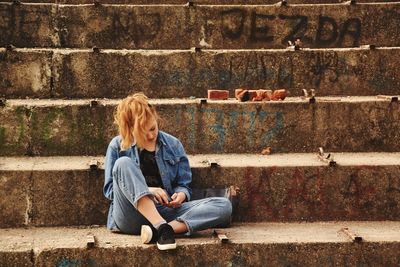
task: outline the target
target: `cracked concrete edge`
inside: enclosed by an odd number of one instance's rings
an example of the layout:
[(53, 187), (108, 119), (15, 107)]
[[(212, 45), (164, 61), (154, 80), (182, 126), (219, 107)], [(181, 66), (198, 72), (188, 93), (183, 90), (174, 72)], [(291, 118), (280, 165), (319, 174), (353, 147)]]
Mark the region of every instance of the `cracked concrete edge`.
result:
[[(177, 238), (178, 249), (169, 253), (160, 253), (154, 245), (142, 245), (138, 236), (122, 235), (109, 232), (105, 227), (83, 228), (40, 228), (0, 230), (0, 235), (8, 241), (3, 241), (3, 253), (9, 256), (24, 251), (26, 256), (33, 251), (34, 255), (27, 259), (25, 266), (33, 262), (35, 266), (45, 266), (63, 263), (110, 265), (117, 264), (125, 265), (134, 262), (139, 266), (146, 264), (156, 265), (162, 261), (164, 266), (172, 266), (177, 263), (204, 266), (204, 264), (224, 266), (240, 261), (245, 266), (261, 266), (267, 261), (275, 266), (282, 265), (282, 260), (290, 265), (301, 263), (308, 266), (335, 265), (340, 266), (346, 263), (352, 265), (363, 264), (393, 266), (400, 261), (398, 253), (400, 242), (398, 227), (399, 222), (327, 222), (323, 223), (276, 223), (236, 224), (224, 230), (229, 237), (231, 242), (227, 244), (220, 244), (217, 238), (212, 236), (212, 231), (208, 230), (198, 233), (189, 238)], [(346, 236), (339, 231), (343, 227), (347, 227), (365, 238), (364, 242), (360, 244), (355, 244)], [(89, 232), (96, 237), (96, 246), (92, 249), (87, 249), (85, 238)], [(373, 252), (374, 257), (366, 257), (362, 255), (370, 255), (369, 251)], [(0, 251), (0, 264), (2, 260)]]
[[(314, 154), (255, 156), (237, 155), (230, 158), (223, 158), (227, 155), (207, 155), (190, 157), (193, 175), (192, 188), (225, 188), (231, 184), (239, 189), (238, 197), (240, 204), (235, 210), (234, 221), (290, 221), (307, 220), (312, 221), (349, 219), (354, 220), (378, 220), (382, 219), (398, 220), (399, 208), (397, 204), (400, 195), (398, 175), (400, 170), (398, 153), (373, 153), (373, 157), (367, 152), (358, 162), (341, 156), (337, 157), (339, 165), (331, 167), (319, 161)], [(101, 193), (104, 181), (103, 170), (91, 172), (82, 157), (60, 157), (50, 160), (43, 158), (37, 158), (38, 162), (34, 174), (35, 180), (33, 211), (31, 225), (43, 226), (105, 224), (108, 204)], [(18, 166), (18, 172), (15, 165), (8, 167), (8, 175), (3, 172), (4, 176), (19, 176), (23, 172), (23, 166)], [(221, 167), (211, 168), (204, 162), (209, 157), (214, 157)], [(0, 164), (7, 162), (0, 158)], [(340, 165), (347, 160), (347, 165)], [(254, 196), (255, 201), (249, 196)]]
[[(162, 120), (162, 129), (180, 139), (188, 154), (209, 153), (259, 153), (269, 145), (276, 153), (301, 152), (312, 152), (321, 147), (332, 152), (394, 152), (399, 150), (399, 102), (373, 97), (353, 97), (324, 102), (318, 98), (316, 104), (311, 104), (305, 99), (300, 98), (274, 102), (270, 101), (247, 103), (242, 103), (234, 100), (220, 101), (209, 101), (204, 105), (197, 100), (164, 101), (154, 102), (161, 118), (171, 118)], [(115, 109), (116, 102), (99, 101), (97, 106), (89, 106), (90, 101), (18, 100), (20, 101), (10, 101), (0, 113), (3, 128), (0, 143), (1, 149), (0, 153), (4, 156), (29, 155), (43, 156), (62, 155), (97, 155), (105, 153), (108, 143), (117, 133), (112, 116)], [(33, 113), (29, 130), (26, 126), (26, 111)], [(26, 140), (31, 140), (32, 148), (28, 149)], [(358, 123), (354, 123), (353, 117), (358, 118)]]
[[(210, 50), (192, 54), (191, 50), (179, 51), (137, 51), (105, 50), (95, 55), (90, 50), (16, 49), (12, 54), (12, 59), (3, 63), (3, 68), (8, 78), (2, 82), (6, 98), (23, 98), (27, 97), (54, 98), (120, 98), (139, 90), (152, 98), (191, 97), (205, 97), (208, 89), (216, 88), (229, 90), (232, 98), (235, 88), (245, 87), (256, 89), (264, 88), (273, 89), (284, 88), (290, 91), (290, 96), (302, 96), (301, 88), (316, 88), (317, 96), (332, 95), (361, 95), (398, 94), (398, 74), (390, 65), (395, 64), (400, 50), (398, 46), (390, 48), (380, 48), (373, 52), (362, 49), (315, 49), (292, 52), (284, 50)], [(326, 79), (327, 75), (312, 68), (327, 68), (334, 74), (335, 83)], [(271, 74), (267, 80), (262, 74), (268, 70)], [(32, 74), (29, 70), (32, 65), (38, 70)], [(250, 71), (242, 62), (247, 62), (252, 66)], [(125, 75), (115, 75), (115, 70)], [(333, 63), (330, 58), (335, 58)], [(365, 61), (366, 56), (369, 60)]]
[[(232, 0), (228, 2), (225, 0), (196, 0), (192, 2), (196, 5), (205, 5), (203, 4), (211, 5), (241, 5), (245, 4), (254, 5), (274, 5), (279, 4), (280, 0)], [(188, 0), (167, 0), (163, 1), (159, 0), (99, 0), (98, 2), (102, 4), (109, 5), (125, 5), (150, 4), (155, 5), (159, 4), (180, 5), (187, 5)], [(63, 4), (74, 5), (78, 5), (93, 4), (93, 0), (24, 0), (24, 3)], [(289, 0), (290, 5), (319, 4), (346, 4), (347, 0)], [(358, 0), (357, 2), (358, 4), (362, 3), (391, 2), (396, 2), (399, 0)], [(4, 0), (1, 2), (7, 3), (11, 3), (11, 0)]]
[[(162, 23), (158, 22), (158, 27), (149, 26), (145, 16), (134, 23), (129, 20), (129, 14), (125, 14), (127, 16), (123, 23), (119, 22), (111, 23), (105, 27), (100, 28), (107, 21), (112, 19), (108, 17), (102, 23), (98, 23), (98, 14), (91, 18), (92, 11), (92, 5), (81, 5), (77, 6), (63, 5), (59, 9), (44, 5), (31, 5), (39, 10), (47, 8), (53, 10), (46, 13), (57, 12), (56, 18), (41, 18), (44, 26), (38, 28), (46, 28), (40, 36), (37, 30), (28, 29), (27, 37), (13, 40), (20, 47), (54, 46), (79, 47), (132, 48), (141, 48), (148, 49), (161, 47), (174, 49), (196, 47), (204, 43), (205, 47), (214, 45), (215, 48), (228, 48), (242, 47), (244, 43), (255, 48), (260, 48), (273, 45), (273, 47), (286, 48), (287, 39), (295, 38), (294, 33), (290, 34), (290, 30), (281, 23), (277, 23), (271, 28), (273, 32), (282, 32), (285, 36), (276, 36), (269, 41), (265, 42), (265, 36), (257, 38), (254, 34), (254, 30), (260, 35), (265, 34), (256, 27), (249, 31), (250, 20), (245, 20), (245, 30), (240, 32), (240, 39), (235, 36), (231, 39), (225, 37), (230, 33), (218, 32), (219, 25), (206, 30), (201, 28), (208, 28), (209, 24), (199, 25), (198, 21), (210, 21), (217, 25), (220, 20), (220, 14), (216, 12), (208, 17), (202, 17), (203, 13), (209, 13), (208, 8), (229, 10), (232, 6), (210, 5), (201, 5), (190, 11), (184, 6), (154, 5), (150, 7), (154, 10), (158, 10)], [(379, 13), (379, 9), (367, 15), (357, 10), (361, 7), (368, 9), (372, 4), (359, 4), (352, 7), (352, 13), (356, 13), (364, 23), (362, 28), (366, 28), (366, 32), (361, 32), (361, 27), (358, 32), (350, 32), (358, 36), (355, 41), (356, 45), (349, 42), (342, 44), (343, 40), (336, 42), (337, 37), (329, 46), (356, 46), (364, 44), (379, 43), (384, 46), (394, 46), (399, 42), (393, 36), (396, 32), (392, 26), (396, 23), (396, 18), (382, 26), (381, 16), (385, 16), (388, 22), (392, 13), (388, 12), (386, 16)], [(313, 41), (308, 35), (315, 35), (317, 28), (313, 23), (318, 21), (318, 12), (313, 11), (321, 5), (309, 4), (307, 5), (293, 5), (292, 9), (300, 7), (310, 10), (299, 12), (308, 15), (313, 22), (308, 24), (303, 21), (298, 25), (311, 31), (303, 41), (311, 42), (303, 46), (313, 46), (326, 47), (326, 40), (322, 40), (318, 43)], [(348, 12), (346, 5), (322, 5), (325, 14), (335, 17), (339, 14), (338, 24), (342, 12), (333, 11), (329, 12), (330, 8), (342, 8), (345, 18)], [(81, 21), (89, 21), (88, 24), (97, 24), (101, 34), (96, 35), (96, 31), (86, 33), (89, 27), (85, 25), (81, 28)], [(125, 20), (131, 28), (137, 27), (137, 23), (144, 28), (141, 35), (132, 30), (129, 35), (123, 33), (126, 29)], [(79, 7), (90, 9), (79, 13), (61, 12), (66, 9), (75, 9)], [(280, 7), (271, 4), (270, 9), (277, 9), (272, 13), (283, 12)], [(142, 37), (146, 34), (146, 30), (157, 32), (147, 37)], [(250, 5), (249, 8), (266, 8), (262, 5), (256, 6)], [(284, 9), (283, 13), (292, 15), (290, 9)], [(245, 10), (246, 6), (233, 6), (234, 8)], [(172, 8), (173, 13), (164, 13), (167, 8)], [(133, 7), (139, 9), (148, 7), (138, 5)], [(103, 5), (104, 10), (115, 6)], [(197, 9), (206, 9), (205, 12), (201, 11), (196, 15)], [(97, 9), (95, 13), (103, 14), (101, 9)], [(384, 7), (389, 4), (373, 3)], [(208, 32), (207, 41), (205, 39), (204, 31)], [(373, 19), (375, 23), (373, 27), (370, 27)], [(376, 32), (380, 30), (380, 39)], [(115, 33), (119, 38), (112, 38)], [(104, 16), (111, 15), (105, 11)], [(123, 10), (119, 15), (124, 17)], [(28, 9), (30, 4), (25, 4), (25, 5)], [(133, 6), (127, 6), (127, 10)], [(232, 15), (238, 15), (234, 11)], [(153, 23), (157, 25), (157, 19)], [(189, 23), (193, 24), (185, 28)], [(93, 32), (96, 36), (92, 38)], [(346, 34), (346, 30), (341, 33)], [(358, 38), (362, 38), (359, 43)]]
[[(265, 167), (319, 167), (328, 166), (328, 164), (318, 159), (317, 152), (313, 153), (280, 153), (267, 155), (255, 154), (202, 154), (188, 155), (190, 166), (194, 169), (210, 168), (209, 159), (215, 160), (220, 168)], [(95, 160), (98, 164), (98, 169), (104, 170), (105, 156), (64, 156), (42, 157), (0, 157), (0, 171), (33, 171), (37, 172), (44, 171), (63, 171), (72, 170), (77, 171), (81, 170), (85, 171), (90, 169), (90, 161)], [(400, 152), (362, 152), (358, 153), (333, 153), (338, 166), (396, 166), (400, 165)], [(327, 155), (330, 152), (326, 151)]]

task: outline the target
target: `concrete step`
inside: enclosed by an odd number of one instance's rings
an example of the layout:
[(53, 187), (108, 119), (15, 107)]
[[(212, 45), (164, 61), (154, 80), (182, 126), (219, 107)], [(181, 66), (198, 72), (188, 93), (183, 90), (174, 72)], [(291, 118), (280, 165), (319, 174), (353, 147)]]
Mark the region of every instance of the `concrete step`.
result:
[(396, 70), (399, 64), (400, 48), (381, 48), (376, 50), (360, 49), (310, 49), (299, 51), (275, 50), (205, 50), (197, 53), (190, 50), (104, 50), (100, 53), (95, 53), (90, 50), (46, 49), (18, 49), (10, 52), (0, 48), (0, 71), (3, 75), (0, 81), (1, 95), (10, 98), (80, 98), (101, 97), (114, 98), (123, 97), (135, 90), (139, 90), (154, 98), (207, 97), (207, 89), (227, 89), (234, 97), (234, 89), (242, 87), (252, 89), (264, 88), (269, 89), (285, 88), (290, 90), (291, 96), (298, 96), (302, 94), (301, 89), (315, 88), (318, 96), (335, 95), (356, 95), (399, 94), (400, 82), (400, 73)]
[[(400, 220), (400, 152), (395, 153), (334, 153), (337, 166), (333, 167), (319, 160), (316, 154), (273, 154), (268, 156), (249, 154), (220, 155), (210, 154), (189, 156), (193, 174), (192, 188), (224, 188), (231, 185), (239, 187), (239, 204), (234, 215), (234, 221), (266, 221), (285, 222), (289, 221), (372, 220)], [(103, 157), (95, 157), (99, 162), (99, 170), (90, 170), (89, 165), (92, 157), (53, 157), (49, 158), (3, 157), (0, 162), (0, 227), (43, 226), (52, 226), (105, 224), (108, 205), (102, 193), (102, 187), (104, 182)], [(220, 166), (212, 169), (206, 162), (210, 159), (215, 159)]]
[[(203, 4), (212, 5), (273, 5), (271, 4), (282, 5), (280, 0), (214, 0), (195, 0), (191, 2), (195, 5), (205, 5)], [(179, 4), (183, 5), (188, 4), (189, 0), (98, 0), (97, 2), (101, 4), (121, 4), (138, 5), (161, 4), (166, 5), (175, 4)], [(23, 0), (22, 3), (47, 3), (68, 4), (73, 5), (88, 4), (92, 4), (95, 2), (92, 0)], [(294, 4), (330, 4), (334, 3), (349, 4), (347, 0), (286, 0), (287, 4), (291, 5)], [(357, 0), (356, 3), (380, 3), (382, 2), (387, 3), (398, 2), (398, 0)], [(14, 1), (8, 0), (2, 0), (1, 2), (10, 3)]]
[[(225, 230), (230, 240), (228, 244), (221, 244), (217, 238), (213, 236), (211, 230), (201, 232), (190, 238), (184, 237), (177, 238), (177, 250), (166, 252), (159, 252), (155, 245), (142, 245), (138, 236), (123, 235), (112, 233), (103, 228), (37, 228), (0, 230), (0, 265), (5, 266), (140, 266), (179, 266), (265, 266), (267, 261), (269, 266), (398, 266), (400, 262), (400, 257), (398, 252), (400, 248), (400, 222), (329, 222), (325, 223), (292, 223), (288, 224), (276, 223), (239, 224)], [(362, 237), (364, 241), (359, 244), (352, 242), (341, 230), (345, 226)], [(86, 243), (86, 237), (89, 234), (95, 235), (95, 248), (88, 249)]]
[(108, 49), (186, 49), (193, 47), (220, 49), (266, 48), (286, 48), (288, 41), (302, 40), (302, 47), (356, 47), (369, 44), (392, 47), (400, 45), (398, 25), (400, 25), (400, 3), (375, 3), (351, 5), (338, 4), (324, 5), (307, 4), (284, 7), (273, 5), (200, 5), (193, 8), (183, 5), (106, 5), (100, 6), (88, 5), (14, 4), (0, 3), (0, 28), (2, 32), (0, 39), (0, 46), (11, 44), (17, 47), (52, 47), (85, 48), (98, 47)]
[[(314, 104), (309, 103), (309, 99), (287, 98), (283, 101), (241, 102), (233, 99), (222, 101), (212, 101), (202, 104), (199, 99), (160, 99), (152, 100), (161, 118), (160, 129), (172, 134), (181, 140), (187, 152), (191, 154), (212, 153), (260, 153), (265, 147), (270, 146), (274, 152), (316, 152), (321, 146), (330, 151), (349, 152), (393, 152), (400, 151), (400, 111), (398, 102), (372, 96), (368, 97), (317, 97)], [(5, 107), (0, 107), (0, 155), (5, 156), (35, 155), (39, 156), (62, 155), (101, 155), (105, 153), (109, 141), (117, 134), (116, 127), (113, 123), (113, 113), (119, 100), (97, 100), (90, 105), (91, 100), (8, 100)]]

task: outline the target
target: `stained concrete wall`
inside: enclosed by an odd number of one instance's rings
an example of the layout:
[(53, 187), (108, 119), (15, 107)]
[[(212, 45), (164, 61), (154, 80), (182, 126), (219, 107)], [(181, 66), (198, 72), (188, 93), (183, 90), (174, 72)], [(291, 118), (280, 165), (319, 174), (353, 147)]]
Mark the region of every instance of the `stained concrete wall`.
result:
[(2, 196), (0, 200), (0, 215), (2, 218), (0, 225), (2, 227), (39, 226), (78, 225), (104, 225), (106, 222), (106, 216), (108, 209), (108, 201), (103, 197), (102, 188), (104, 181), (103, 170), (99, 171), (86, 171), (80, 170), (62, 171), (41, 171), (23, 172), (16, 170), (12, 171), (2, 171), (0, 174), (0, 192), (2, 192)]
[(196, 188), (213, 187), (223, 187), (230, 184), (240, 187), (239, 206), (234, 217), (235, 221), (329, 221), (352, 220), (398, 220), (400, 209), (399, 201), (400, 197), (398, 174), (400, 170), (398, 166), (367, 166), (342, 166), (334, 168), (326, 167), (282, 167), (260, 168), (254, 167), (209, 169), (205, 168), (194, 169), (195, 178), (192, 187)]
[[(230, 184), (239, 187), (239, 204), (234, 216), (234, 221), (316, 221), (367, 220), (400, 220), (400, 166), (373, 166), (367, 164), (363, 166), (339, 166), (335, 167), (321, 166), (286, 167), (282, 166), (266, 167), (247, 167), (239, 163), (236, 167), (222, 167), (215, 169), (207, 167), (194, 167), (192, 188), (223, 188)], [(25, 171), (14, 170), (0, 172), (0, 189), (3, 193), (0, 202), (1, 227), (31, 226), (104, 225), (107, 219), (108, 203), (102, 193), (104, 178), (102, 169), (95, 171), (78, 169), (74, 170), (35, 170), (28, 176)]]
[[(34, 185), (33, 189), (34, 191), (32, 207), (31, 224), (36, 226), (59, 225), (82, 225), (105, 224), (106, 220), (104, 216), (108, 210), (108, 203), (102, 194), (102, 187), (104, 183), (103, 171), (57, 171), (40, 172), (34, 173), (33, 179)], [(53, 187), (55, 191), (48, 189)]]
[(41, 252), (38, 256), (35, 266), (47, 266), (51, 263), (55, 265), (67, 264), (72, 265), (95, 266), (97, 262), (103, 265), (129, 265), (133, 263), (136, 266), (174, 266), (178, 265), (191, 266), (263, 266), (267, 264), (273, 266), (395, 266), (399, 265), (400, 260), (397, 252), (400, 248), (398, 243), (371, 243), (359, 245), (350, 243), (293, 244), (289, 243), (277, 244), (249, 244), (205, 244), (190, 246), (183, 246), (175, 251), (158, 256), (157, 248), (101, 248), (93, 250), (75, 249), (61, 249)]
[[(241, 103), (233, 100), (222, 102), (210, 102), (204, 105), (195, 100), (154, 102), (161, 118), (160, 128), (178, 137), (184, 145), (188, 153), (259, 153), (267, 146), (271, 146), (274, 152), (315, 152), (321, 146), (328, 150), (345, 152), (400, 151), (400, 111), (398, 102), (370, 97), (363, 101), (345, 98), (326, 102), (322, 99), (315, 104), (309, 104), (307, 100), (287, 100), (279, 102)], [(90, 107), (88, 101), (73, 102), (63, 101), (54, 102), (48, 101), (27, 106), (25, 101), (14, 104), (9, 100), (9, 106), (0, 109), (1, 126), (0, 131), (0, 156), (17, 155), (35, 155), (39, 156), (54, 155), (104, 155), (109, 142), (117, 133), (113, 118), (116, 102), (99, 101), (98, 106)]]
[(400, 82), (400, 75), (397, 69), (400, 48), (387, 48), (375, 50), (360, 49), (310, 50), (297, 51), (275, 50), (207, 50), (197, 53), (189, 50), (181, 51), (123, 51), (107, 50), (97, 53), (86, 50), (48, 50), (26, 49), (11, 51), (0, 49), (0, 70), (3, 77), (0, 81), (1, 95), (12, 98), (38, 97), (43, 98), (72, 98), (105, 97), (111, 98), (124, 97), (134, 91), (142, 91), (151, 98), (206, 97), (208, 89), (228, 89), (233, 98), (235, 88), (261, 89), (259, 88), (273, 89), (284, 88), (289, 90), (291, 96), (302, 95), (301, 89), (315, 88), (317, 95), (356, 95), (399, 94)]
[(21, 107), (14, 109), (5, 108), (1, 110), (1, 116), (2, 120), (0, 128), (0, 150), (2, 155), (26, 155), (30, 156), (37, 155), (89, 155), (104, 154), (109, 138), (116, 134), (115, 128), (112, 124), (112, 109), (110, 108), (107, 113), (105, 107), (88, 108), (84, 106), (66, 107), (56, 107), (48, 106), (46, 107), (35, 107), (33, 108)]
[(1, 75), (0, 82), (0, 96), (17, 97), (48, 97), (51, 95), (52, 79), (52, 51), (26, 51), (22, 50), (18, 52), (8, 52), (4, 49), (0, 48), (0, 71)]
[(26, 225), (28, 224), (30, 215), (29, 212), (32, 204), (31, 199), (32, 196), (31, 191), (32, 187), (31, 180), (31, 173), (26, 171), (14, 172), (0, 171), (0, 219), (1, 217), (0, 227), (12, 227)]
[[(103, 228), (42, 229), (2, 231), (11, 242), (3, 242), (6, 246), (0, 253), (0, 266), (60, 266), (174, 266), (178, 265), (191, 266), (351, 266), (397, 266), (399, 262), (398, 252), (399, 248), (398, 242), (390, 242), (397, 239), (398, 225), (386, 222), (382, 224), (374, 223), (355, 223), (343, 224), (360, 231), (365, 240), (361, 244), (353, 243), (339, 233), (341, 223), (315, 224), (265, 224), (240, 225), (226, 230), (232, 243), (221, 244), (216, 237), (212, 236), (211, 231), (207, 231), (190, 238), (181, 238), (177, 240), (178, 248), (167, 253), (158, 251), (155, 245), (141, 245), (139, 237), (111, 233)], [(96, 237), (96, 248), (86, 249), (86, 236), (89, 232)], [(19, 247), (18, 252), (10, 246)], [(383, 233), (381, 238), (377, 232)], [(374, 236), (373, 241), (368, 238)]]
[(37, 4), (16, 5), (0, 3), (0, 30), (2, 33), (0, 37), (0, 46), (10, 45), (11, 44), (18, 47), (37, 47), (35, 46), (50, 47), (58, 43), (58, 38), (56, 30), (57, 25), (54, 20), (53, 16), (58, 7), (50, 5), (35, 5)]
[(23, 251), (13, 251), (12, 253), (1, 251), (0, 252), (0, 264), (1, 266), (14, 267), (32, 267), (34, 266), (34, 262), (32, 258), (32, 252), (31, 248)]
[(400, 3), (345, 5), (310, 5), (286, 7), (270, 6), (228, 6), (208, 5), (191, 8), (184, 6), (163, 5), (157, 6), (127, 6), (121, 5), (111, 6), (75, 5), (13, 5), (2, 3), (0, 7), (0, 28), (3, 33), (0, 37), (0, 46), (12, 44), (18, 47), (53, 47), (86, 48), (96, 47), (118, 49), (188, 49), (192, 47), (199, 47), (217, 49), (268, 48), (285, 48), (288, 42), (301, 38), (303, 47), (352, 47), (368, 44), (383, 46), (400, 46), (398, 25), (400, 24)]
[[(279, 0), (195, 0), (191, 1), (195, 5), (202, 5), (206, 4), (213, 5), (231, 5), (235, 4), (246, 5), (244, 4), (253, 5), (274, 5), (272, 4), (280, 5), (281, 1)], [(121, 0), (98, 0), (97, 2), (101, 4), (155, 4), (153, 5), (162, 4), (178, 4), (185, 5), (190, 1), (186, 0)], [(89, 0), (25, 0), (21, 3), (46, 3), (69, 4), (75, 5), (84, 4), (93, 4), (93, 1)], [(287, 0), (286, 2), (289, 4), (344, 4), (348, 5), (348, 0)], [(398, 2), (397, 0), (357, 0), (357, 3), (361, 3)], [(4, 0), (1, 2), (13, 2), (10, 0)]]

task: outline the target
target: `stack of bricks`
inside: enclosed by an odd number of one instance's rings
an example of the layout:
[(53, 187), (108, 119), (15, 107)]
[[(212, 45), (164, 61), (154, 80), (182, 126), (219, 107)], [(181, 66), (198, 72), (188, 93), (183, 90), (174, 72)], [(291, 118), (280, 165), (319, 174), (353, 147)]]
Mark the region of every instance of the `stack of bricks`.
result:
[(276, 91), (262, 89), (256, 90), (235, 89), (235, 98), (242, 102), (249, 101), (268, 101), (273, 100), (271, 101), (283, 100), (285, 99), (287, 95), (286, 90), (282, 89), (274, 90)]
[[(253, 90), (239, 89), (235, 89), (235, 98), (241, 102), (252, 101), (268, 101), (272, 100), (273, 101), (284, 100), (287, 95), (286, 89), (279, 89), (274, 91), (270, 90), (263, 89)], [(229, 90), (208, 90), (208, 99), (213, 100), (227, 100), (229, 97)]]

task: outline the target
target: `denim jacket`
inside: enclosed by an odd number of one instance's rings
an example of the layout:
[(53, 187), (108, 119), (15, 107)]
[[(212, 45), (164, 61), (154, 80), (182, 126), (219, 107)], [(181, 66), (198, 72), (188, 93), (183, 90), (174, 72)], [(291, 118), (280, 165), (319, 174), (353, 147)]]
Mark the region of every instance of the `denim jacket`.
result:
[[(158, 134), (155, 154), (156, 162), (158, 166), (163, 186), (170, 196), (174, 193), (181, 192), (185, 193), (187, 202), (191, 197), (191, 190), (189, 186), (192, 180), (192, 175), (187, 156), (181, 143), (178, 139), (173, 136), (162, 131), (159, 131)], [(127, 156), (140, 165), (138, 149), (136, 145), (132, 145), (130, 149), (121, 151), (120, 145), (122, 140), (121, 136), (117, 136), (112, 139), (107, 150), (105, 164), (105, 181), (103, 191), (105, 197), (112, 201), (113, 199), (113, 168), (116, 160), (120, 157)], [(111, 230), (115, 225), (112, 217), (113, 203), (111, 201), (108, 217), (107, 227)]]

